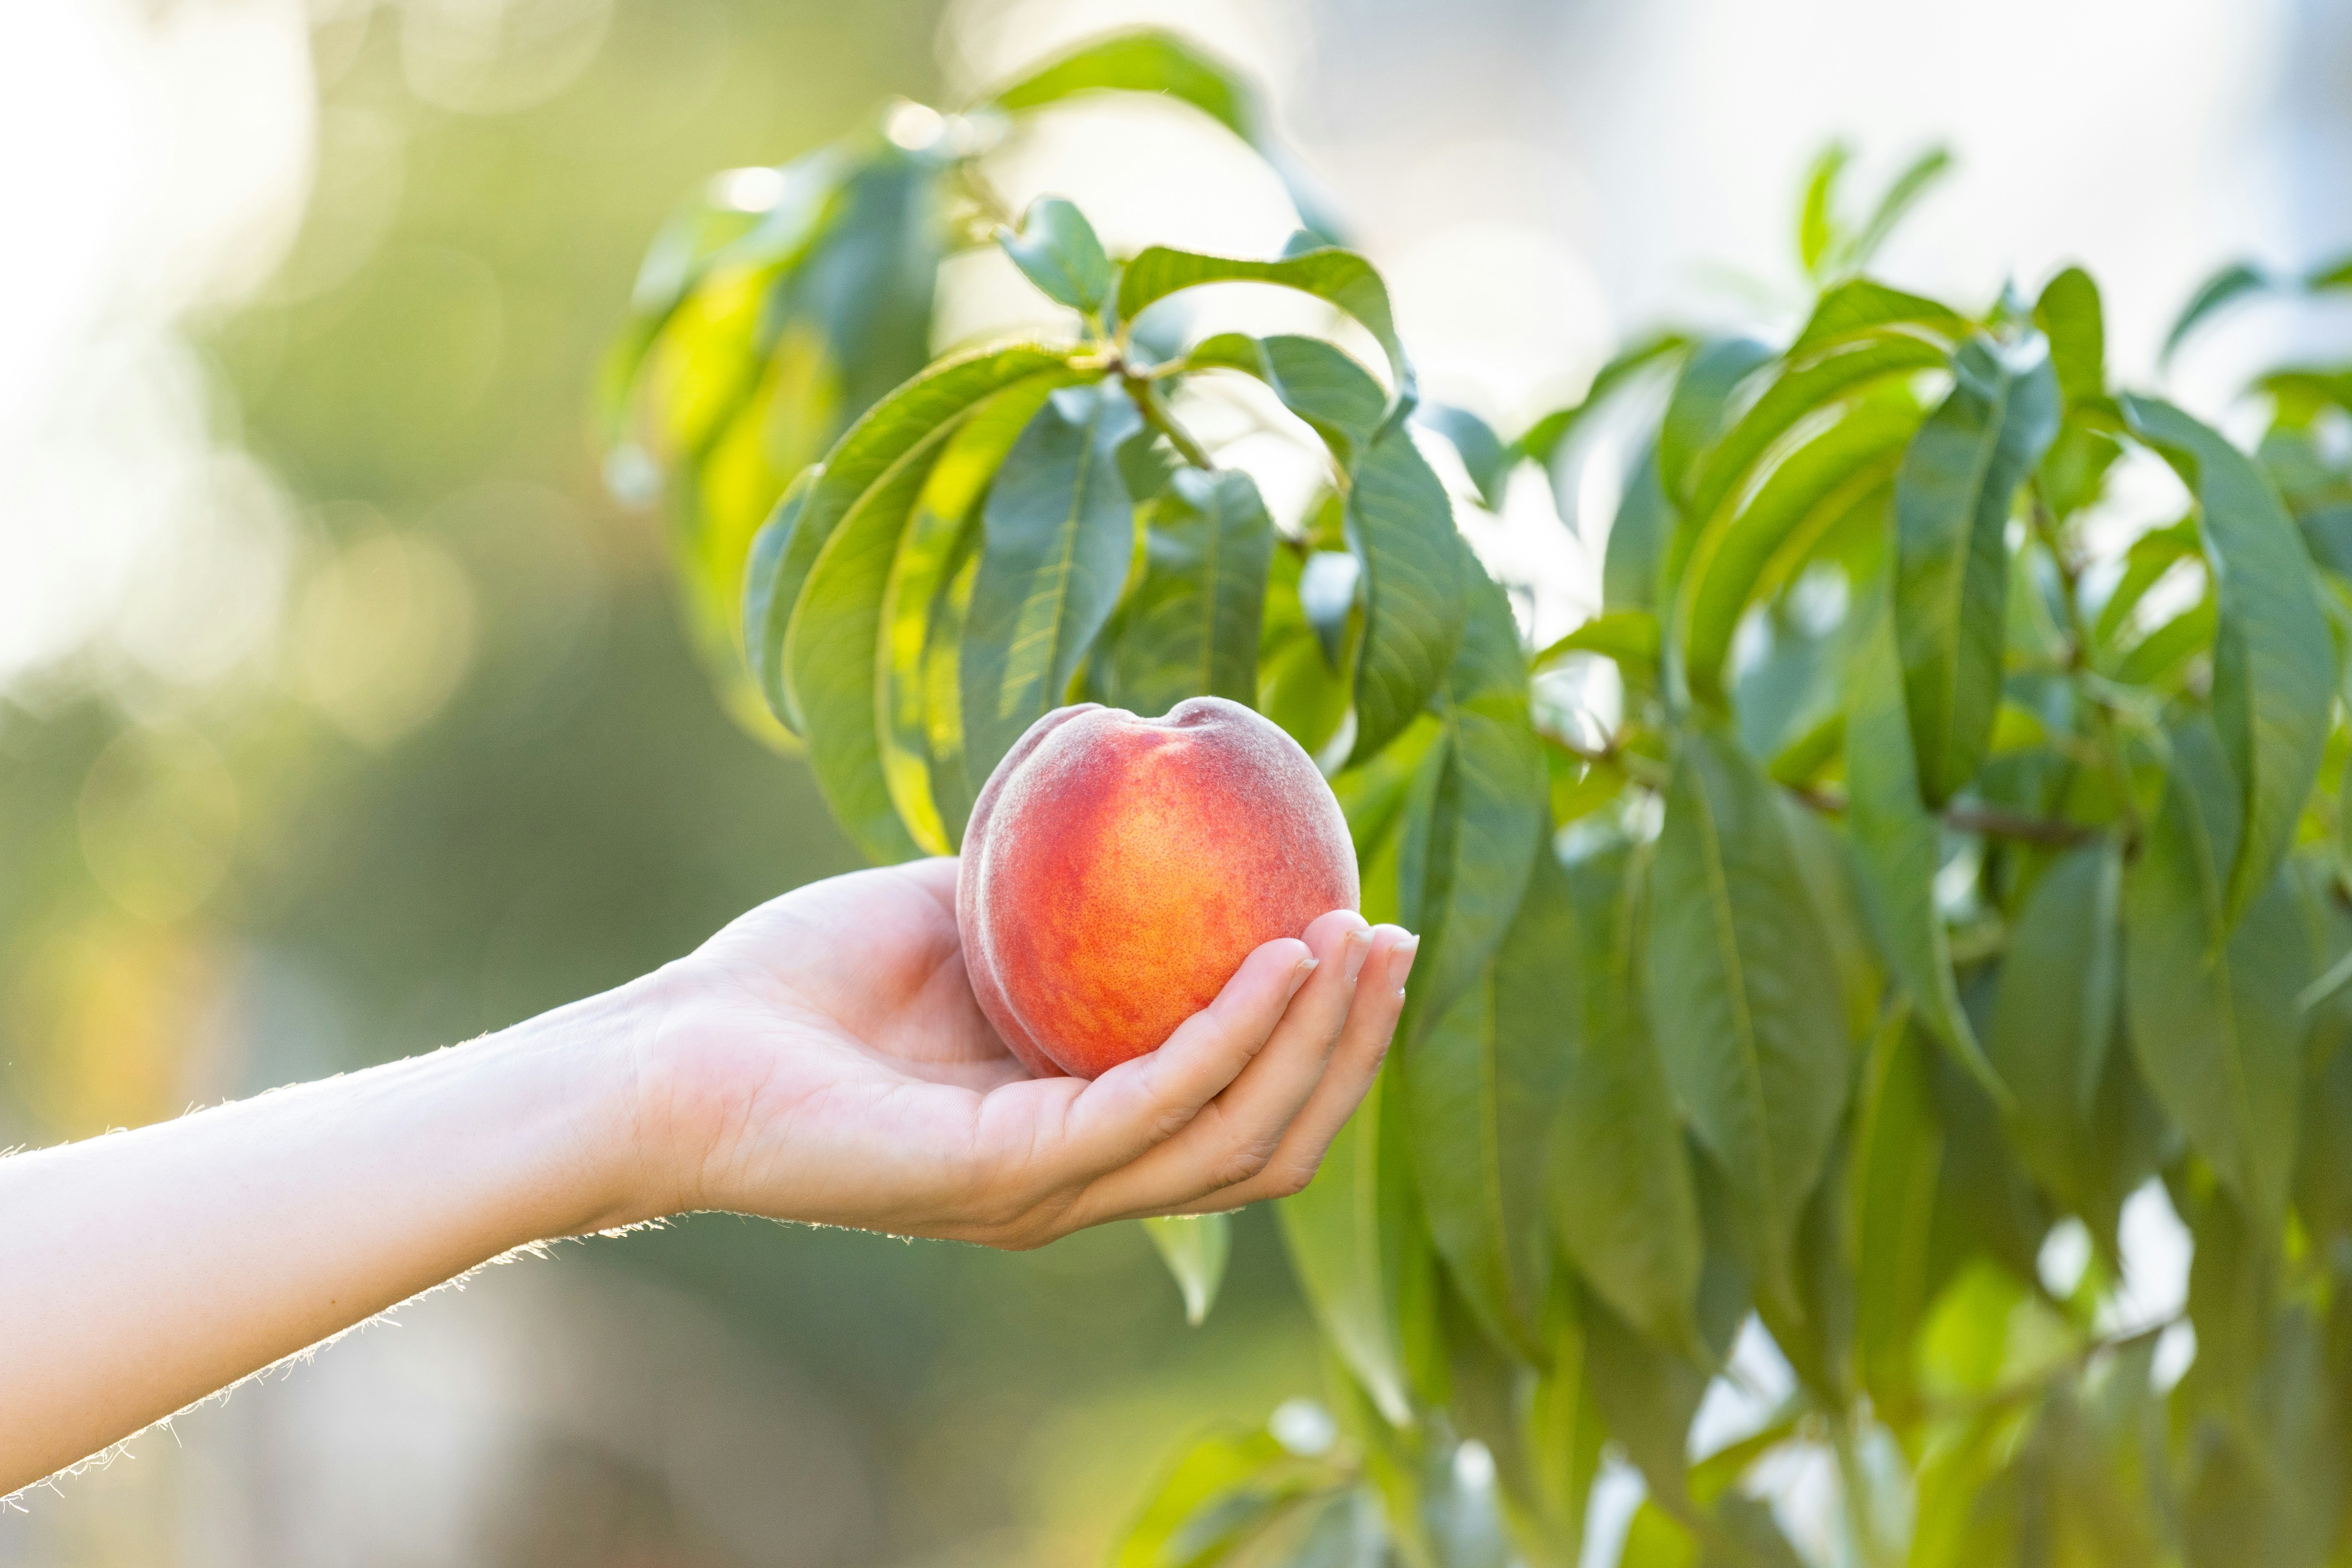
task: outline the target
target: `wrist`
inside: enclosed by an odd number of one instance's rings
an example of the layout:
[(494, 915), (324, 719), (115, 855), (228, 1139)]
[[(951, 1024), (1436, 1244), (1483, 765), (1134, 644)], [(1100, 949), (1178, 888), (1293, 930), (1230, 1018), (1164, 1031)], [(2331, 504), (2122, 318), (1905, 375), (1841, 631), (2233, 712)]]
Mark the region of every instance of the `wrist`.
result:
[(559, 1197), (545, 1215), (546, 1236), (583, 1235), (648, 1221), (688, 1206), (659, 1103), (654, 1064), (664, 1014), (667, 972), (656, 973), (520, 1023), (482, 1043), (521, 1074), (529, 1099), (551, 1118), (545, 1124), (561, 1173), (550, 1185)]

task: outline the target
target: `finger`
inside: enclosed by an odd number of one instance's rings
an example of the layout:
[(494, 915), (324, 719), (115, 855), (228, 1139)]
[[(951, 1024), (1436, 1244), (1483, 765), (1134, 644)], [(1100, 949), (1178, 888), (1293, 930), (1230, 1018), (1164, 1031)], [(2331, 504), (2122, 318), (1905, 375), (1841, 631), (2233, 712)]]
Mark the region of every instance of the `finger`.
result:
[(1167, 1212), (1216, 1212), (1298, 1192), (1311, 1180), (1336, 1136), (1371, 1087), (1387, 1055), (1403, 1004), (1405, 980), (1417, 952), (1419, 939), (1392, 925), (1375, 928), (1373, 951), (1367, 957), (1341, 1037), (1312, 1096), (1286, 1130), (1276, 1148), (1259, 1172), (1241, 1182), (1171, 1206)]
[(1157, 1050), (1117, 1066), (1087, 1086), (1069, 1104), (1062, 1153), (1071, 1168), (1090, 1177), (1124, 1165), (1186, 1127), (1210, 1100), (1234, 1081), (1269, 1041), (1292, 998), (1318, 966), (1311, 949), (1299, 939), (1285, 938), (1263, 944), (1250, 954), (1210, 1005), (1192, 1016)]
[(1088, 1202), (1110, 1212), (1156, 1212), (1254, 1176), (1276, 1151), (1292, 1121), (1310, 1100), (1343, 1032), (1375, 932), (1354, 910), (1332, 910), (1310, 925), (1305, 937), (1319, 961), (1316, 971), (1292, 1001), (1265, 1047), (1234, 1081), (1181, 1131), (1126, 1167), (1107, 1174)]

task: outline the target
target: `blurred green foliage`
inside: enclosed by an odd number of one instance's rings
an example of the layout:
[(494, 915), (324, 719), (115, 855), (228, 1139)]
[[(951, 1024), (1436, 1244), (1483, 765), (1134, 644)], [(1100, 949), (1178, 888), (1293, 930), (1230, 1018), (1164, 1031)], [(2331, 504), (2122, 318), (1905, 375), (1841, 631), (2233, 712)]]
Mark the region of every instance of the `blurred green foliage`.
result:
[[(679, 624), (662, 517), (608, 498), (583, 407), (647, 234), (710, 167), (800, 154), (895, 94), (932, 89), (934, 4), (626, 0), (582, 79), (542, 105), (506, 115), (457, 115), (418, 104), (403, 86), (395, 18), (380, 13), (360, 38), (326, 35), (321, 194), (280, 293), (209, 329), (220, 420), (281, 475), (300, 507), (299, 558), (285, 649), (269, 668), (205, 692), (100, 684), (0, 698), (0, 1142), (41, 1144), (461, 1040), (651, 970), (763, 898), (857, 863), (802, 763), (779, 758), (726, 718)], [(1128, 1226), (1020, 1259), (960, 1247), (707, 1217), (568, 1256), (560, 1268), (631, 1270), (709, 1300), (744, 1341), (784, 1358), (847, 1419), (877, 1502), (871, 1535), (844, 1543), (842, 1562), (896, 1563), (980, 1541), (1004, 1562), (1087, 1561), (1183, 1426), (1215, 1414), (1261, 1417), (1286, 1366), (1313, 1368), (1268, 1224), (1243, 1226), (1217, 1322), (1196, 1333), (1142, 1235)], [(1039, 1444), (1084, 1430), (1077, 1493), (1045, 1486)], [(355, 269), (333, 216), (396, 202)], [(160, 889), (108, 881), (109, 844), (131, 867), (194, 868)], [(224, 781), (232, 808), (224, 841), (198, 808)], [(130, 770), (125, 806), (92, 783)]]

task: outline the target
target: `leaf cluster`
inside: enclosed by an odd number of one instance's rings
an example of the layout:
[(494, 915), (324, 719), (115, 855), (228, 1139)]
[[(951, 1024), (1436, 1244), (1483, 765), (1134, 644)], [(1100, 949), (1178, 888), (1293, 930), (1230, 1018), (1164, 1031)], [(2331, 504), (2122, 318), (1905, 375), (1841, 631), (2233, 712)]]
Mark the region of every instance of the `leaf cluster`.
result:
[[(1318, 758), (1349, 816), (1369, 915), (1425, 938), (1397, 1050), (1311, 1186), (1279, 1207), (1291, 1260), (1329, 1352), (1330, 1432), (1221, 1432), (1179, 1459), (1118, 1550), (1121, 1564), (1574, 1563), (1604, 1453), (1643, 1476), (1625, 1563), (1801, 1563), (1759, 1488), (1775, 1457), (1821, 1455), (1839, 1477), (1843, 1559), (1866, 1563), (2344, 1562), (2352, 1487), (2352, 836), (2344, 692), (2352, 601), (2352, 371), (2294, 367), (2253, 386), (2269, 426), (2252, 454), (2162, 398), (2110, 385), (2098, 289), (2082, 270), (1961, 305), (1906, 294), (1862, 268), (1944, 160), (1915, 163), (1859, 226), (1837, 218), (1841, 153), (1817, 166), (1798, 228), (1813, 307), (1780, 338), (1658, 333), (1604, 367), (1583, 397), (1507, 437), (1465, 410), (1423, 405), (1377, 270), (1310, 231), (1276, 258), (1108, 252), (1075, 205), (1049, 198), (988, 231), (1071, 323), (1067, 337), (960, 353), (831, 404), (781, 378), (788, 332), (841, 333), (862, 317), (814, 293), (843, 190), (888, 166), (938, 195), (970, 185), (972, 153), (824, 153), (827, 196), (793, 225), (656, 244), (615, 407), (686, 493), (712, 492), (728, 420), (839, 432), (789, 460), (763, 445), (764, 521), (682, 527), (682, 575), (740, 610), (745, 685), (799, 738), (842, 825), (877, 859), (953, 851), (978, 784), (1036, 716), (1079, 697), (1152, 713), (1200, 693), (1253, 703)], [(1630, 430), (1595, 614), (1540, 651), (1455, 523), (1532, 464), (1565, 488), (1596, 445)], [(1159, 34), (1091, 45), (991, 100), (1005, 115), (1085, 88), (1171, 90), (1282, 158), (1238, 82)], [(1277, 521), (1251, 477), (1191, 434), (1187, 413), (1243, 387), (1328, 474), (1319, 502)], [(2121, 1216), (2161, 1191), (2194, 1238), (2187, 1376), (2156, 1376), (2169, 1322), (2133, 1318)], [(1195, 288), (1239, 281), (1302, 293), (1370, 334), (1378, 364), (1323, 335), (1244, 336), (1158, 309)], [(1693, 1454), (1692, 1420), (1744, 1328), (1765, 1336), (1790, 1372), (1787, 1400), (1739, 1442)], [(688, 347), (743, 267), (761, 268), (759, 352), (702, 361)], [(1155, 1226), (1197, 1321), (1224, 1264), (1223, 1219)], [(2169, 507), (2118, 527), (2109, 479), (2132, 462), (2178, 476)], [(2253, 286), (2216, 281), (2173, 336)], [(876, 370), (829, 336), (826, 364)]]

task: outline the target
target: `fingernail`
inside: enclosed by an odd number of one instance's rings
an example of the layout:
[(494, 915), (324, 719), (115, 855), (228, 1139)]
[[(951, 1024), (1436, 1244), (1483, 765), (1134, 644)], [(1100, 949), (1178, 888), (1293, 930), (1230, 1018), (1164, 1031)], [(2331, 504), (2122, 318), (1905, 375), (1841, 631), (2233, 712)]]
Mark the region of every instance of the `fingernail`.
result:
[(1392, 982), (1402, 990), (1413, 963), (1421, 940), (1416, 934), (1398, 943), (1391, 950), (1390, 971)]
[(1320, 962), (1311, 955), (1298, 961), (1292, 974), (1288, 988), (1287, 995), (1294, 996)]
[(1346, 979), (1352, 985), (1358, 979), (1370, 950), (1374, 933), (1368, 928), (1351, 932), (1346, 942), (1343, 953), (1343, 963)]

